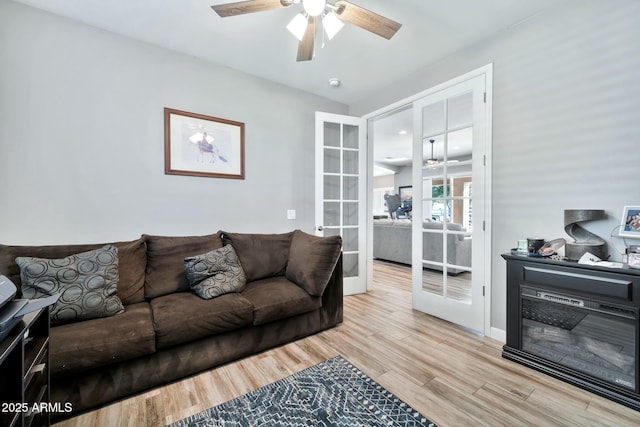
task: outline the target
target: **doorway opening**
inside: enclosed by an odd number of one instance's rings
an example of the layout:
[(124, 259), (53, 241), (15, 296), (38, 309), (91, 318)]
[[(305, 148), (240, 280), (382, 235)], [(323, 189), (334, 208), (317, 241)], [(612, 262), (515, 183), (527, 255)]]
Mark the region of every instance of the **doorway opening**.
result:
[(400, 265), (411, 270), (411, 283), (414, 308), (427, 313), (482, 332), (488, 332), (490, 323), (490, 258), (490, 221), (490, 189), (491, 95), (492, 68), (491, 64), (365, 116), (368, 120), (370, 161), (369, 210), (369, 270), (375, 283), (375, 274), (386, 276), (385, 267), (393, 268), (397, 278)]
[[(376, 272), (388, 278), (390, 270), (410, 287), (412, 258), (412, 230), (414, 197), (413, 186), (413, 110), (409, 107), (372, 120), (373, 156), (373, 244), (374, 280)], [(446, 178), (442, 176), (442, 167), (430, 169), (424, 178), (425, 191), (430, 195), (429, 203), (423, 203), (423, 217), (436, 225), (445, 221), (451, 224), (460, 224), (462, 230), (470, 237), (473, 228), (472, 199), (473, 182), (470, 162), (472, 145), (470, 131), (468, 127), (448, 140), (455, 148), (456, 154), (448, 159), (451, 165), (456, 164), (457, 168), (449, 167)], [(437, 255), (432, 252), (442, 252), (442, 245), (433, 244), (424, 250), (428, 259), (423, 272), (424, 287), (432, 292), (442, 293), (442, 254)], [(471, 301), (471, 271), (449, 267), (448, 272), (449, 295), (461, 301)], [(461, 242), (458, 249), (451, 245), (451, 253), (461, 254), (457, 257), (450, 256), (449, 261), (471, 266), (471, 239)], [(439, 147), (428, 153), (429, 157), (442, 158), (443, 135), (434, 136), (434, 145)]]

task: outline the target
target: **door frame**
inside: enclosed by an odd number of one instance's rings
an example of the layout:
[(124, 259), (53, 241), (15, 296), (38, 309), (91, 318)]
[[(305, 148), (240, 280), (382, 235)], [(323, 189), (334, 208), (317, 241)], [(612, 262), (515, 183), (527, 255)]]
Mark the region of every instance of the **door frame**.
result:
[[(492, 272), (491, 266), (492, 220), (492, 196), (491, 192), (492, 184), (492, 135), (493, 75), (493, 62), (439, 84), (362, 116), (367, 122), (367, 150), (368, 154), (367, 207), (367, 277), (373, 277), (373, 204), (371, 196), (373, 192), (373, 144), (375, 136), (373, 132), (373, 120), (410, 107), (414, 102), (467, 80), (481, 76), (485, 77), (486, 102), (485, 133), (486, 140), (485, 155), (485, 192), (484, 199), (486, 219), (484, 225), (485, 236), (483, 252), (490, 255), (484, 258), (484, 275), (482, 279), (484, 283), (484, 327), (482, 332), (487, 336), (491, 336), (491, 326)], [(371, 281), (367, 280), (367, 291), (371, 286)]]

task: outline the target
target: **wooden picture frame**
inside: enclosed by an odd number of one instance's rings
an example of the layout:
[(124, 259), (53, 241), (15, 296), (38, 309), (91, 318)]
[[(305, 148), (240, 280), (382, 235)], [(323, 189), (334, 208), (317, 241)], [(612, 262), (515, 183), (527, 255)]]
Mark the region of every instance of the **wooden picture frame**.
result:
[(621, 220), (619, 236), (625, 237), (640, 238), (640, 206), (624, 206), (623, 212)]
[(244, 152), (244, 123), (205, 115), (168, 108), (164, 108), (165, 146), (165, 174), (238, 179), (244, 179), (245, 175)]

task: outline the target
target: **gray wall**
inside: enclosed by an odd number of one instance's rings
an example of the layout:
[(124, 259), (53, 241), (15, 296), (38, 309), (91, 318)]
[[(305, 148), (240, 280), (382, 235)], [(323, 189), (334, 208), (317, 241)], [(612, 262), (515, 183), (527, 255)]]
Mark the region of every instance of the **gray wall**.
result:
[[(141, 233), (185, 235), (210, 233), (222, 229), (247, 232), (280, 232), (298, 228), (309, 231), (313, 229), (314, 185), (314, 111), (347, 113), (347, 106), (177, 53), (109, 33), (13, 2), (0, 1), (0, 201), (0, 242), (15, 244), (46, 244), (108, 241), (137, 238)], [(164, 175), (163, 107), (175, 108), (246, 123), (246, 180), (236, 180)], [(286, 220), (286, 209), (297, 209), (297, 220)]]
[(397, 190), (401, 186), (412, 186), (412, 167), (410, 166), (400, 167), (398, 172), (395, 176), (395, 185)]
[(621, 259), (617, 252), (625, 246), (620, 238), (610, 237), (620, 221), (623, 205), (640, 205), (638, 174), (640, 167), (640, 24), (640, 3), (636, 0), (587, 0), (579, 3), (573, 2), (553, 13), (544, 13), (498, 36), (465, 50), (377, 92), (366, 99), (350, 106), (350, 114), (363, 115), (489, 63), (494, 63), (492, 214), (492, 327), (505, 329), (506, 295), (505, 264), (500, 255), (516, 245), (517, 240), (529, 236), (541, 236), (546, 238), (567, 237), (563, 228), (563, 209), (605, 209), (609, 219), (585, 224), (587, 228), (607, 239), (612, 258)]

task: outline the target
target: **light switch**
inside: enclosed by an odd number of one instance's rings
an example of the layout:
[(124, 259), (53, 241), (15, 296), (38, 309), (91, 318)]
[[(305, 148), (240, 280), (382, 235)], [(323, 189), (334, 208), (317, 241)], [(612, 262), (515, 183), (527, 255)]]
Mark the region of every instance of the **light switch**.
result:
[(296, 219), (296, 210), (290, 209), (291, 210), (287, 210), (287, 219)]

